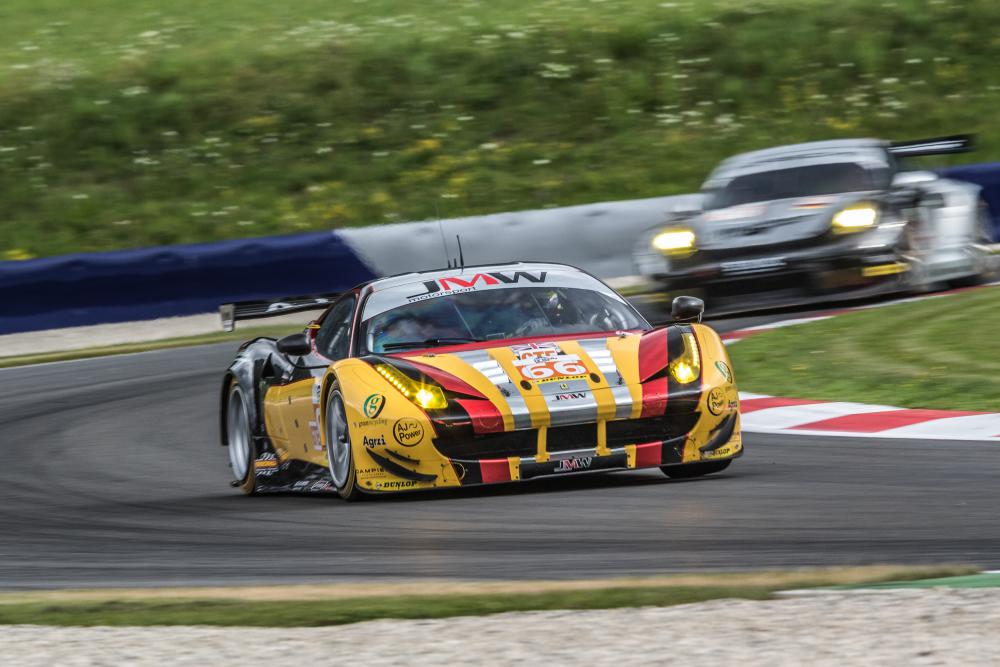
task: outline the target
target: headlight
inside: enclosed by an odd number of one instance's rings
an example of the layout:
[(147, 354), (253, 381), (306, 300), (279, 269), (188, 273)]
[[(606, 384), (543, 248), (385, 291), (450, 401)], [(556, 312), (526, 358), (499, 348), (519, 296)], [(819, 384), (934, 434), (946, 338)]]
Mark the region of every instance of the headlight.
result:
[(651, 244), (654, 248), (668, 255), (684, 255), (692, 253), (695, 248), (696, 235), (691, 229), (677, 228), (662, 231), (652, 239)]
[(384, 363), (375, 365), (375, 370), (407, 398), (415, 404), (424, 409), (444, 409), (448, 404), (441, 387), (435, 384), (416, 381), (392, 366)]
[(859, 203), (847, 207), (835, 214), (832, 219), (832, 228), (835, 233), (849, 233), (861, 231), (872, 227), (877, 223), (879, 216), (878, 208), (870, 203)]
[(677, 358), (670, 362), (669, 371), (676, 381), (682, 384), (688, 384), (697, 379), (700, 375), (700, 353), (696, 337), (691, 333), (683, 333), (682, 338), (684, 345), (684, 352)]

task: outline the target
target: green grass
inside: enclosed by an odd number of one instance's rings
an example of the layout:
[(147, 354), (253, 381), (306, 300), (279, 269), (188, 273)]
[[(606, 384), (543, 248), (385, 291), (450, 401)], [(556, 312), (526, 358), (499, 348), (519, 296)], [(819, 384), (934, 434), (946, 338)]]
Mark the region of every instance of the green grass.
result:
[(150, 351), (155, 350), (228, 342), (243, 341), (259, 336), (278, 337), (301, 330), (302, 326), (283, 325), (279, 326), (252, 327), (232, 332), (221, 332), (160, 340), (46, 353), (31, 355), (0, 357), (0, 368), (12, 367), (51, 362), (73, 360)]
[(782, 396), (879, 404), (913, 408), (933, 408), (1000, 412), (1000, 288), (994, 287), (914, 302), (849, 313), (827, 320), (762, 332), (729, 347), (741, 391)]
[(6, 0), (0, 4), (0, 22), (7, 37), (0, 49), (0, 258), (16, 259), (82, 250), (97, 250), (552, 206), (692, 191), (718, 159), (737, 151), (790, 141), (857, 135), (907, 138), (961, 131), (980, 132), (985, 160), (1000, 152), (1000, 127), (990, 121), (1000, 100), (999, 4), (990, 0), (947, 1), (691, 0), (456, 0), (276, 3), (254, 0), (209, 3), (192, 0)]
[(944, 566), (923, 568), (872, 568), (868, 575), (862, 568), (796, 573), (746, 575), (754, 585), (740, 585), (740, 575), (720, 575), (719, 585), (683, 585), (609, 586), (593, 589), (559, 589), (535, 593), (500, 593), (388, 596), (309, 600), (268, 600), (231, 598), (175, 599), (154, 598), (105, 599), (94, 601), (0, 601), (0, 624), (89, 625), (195, 625), (296, 627), (338, 625), (382, 618), (421, 619), (527, 611), (676, 605), (723, 598), (766, 599), (778, 590), (835, 585), (847, 582), (858, 584), (970, 574), (974, 568)]

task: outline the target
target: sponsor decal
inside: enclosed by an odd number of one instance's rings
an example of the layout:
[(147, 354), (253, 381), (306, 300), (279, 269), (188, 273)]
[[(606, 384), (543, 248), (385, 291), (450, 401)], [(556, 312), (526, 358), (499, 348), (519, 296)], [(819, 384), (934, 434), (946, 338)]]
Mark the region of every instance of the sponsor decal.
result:
[(335, 489), (332, 483), (328, 480), (318, 480), (313, 482), (309, 490), (313, 492), (326, 491), (334, 491)]
[[(539, 343), (537, 344), (514, 345), (510, 348), (516, 357), (513, 364), (519, 371), (524, 379), (539, 383), (584, 378), (588, 372), (578, 355), (564, 354), (556, 343)], [(559, 387), (568, 389), (568, 384), (562, 382)]]
[(727, 381), (727, 382), (733, 383), (733, 375), (731, 370), (725, 362), (721, 361), (716, 361), (715, 365), (717, 369), (723, 376)]
[(357, 428), (387, 427), (389, 424), (389, 419), (385, 418), (374, 419), (357, 421), (352, 422), (353, 426)]
[(708, 409), (712, 414), (718, 416), (726, 409), (727, 402), (724, 390), (720, 387), (715, 387), (707, 394), (706, 402)]
[(375, 488), (388, 490), (395, 489), (401, 489), (412, 488), (416, 486), (417, 482), (409, 480), (392, 480), (394, 481), (378, 482), (375, 483)]
[(420, 421), (414, 418), (401, 418), (394, 423), (393, 430), (393, 438), (400, 444), (407, 447), (414, 446), (423, 440), (424, 434), (424, 429)]
[(560, 383), (560, 389), (564, 390), (568, 390), (569, 388), (569, 384), (567, 383)]
[(313, 405), (318, 406), (321, 400), (322, 389), (321, 378), (317, 378), (313, 386), (312, 391), (312, 401)]
[(582, 399), (586, 398), (586, 393), (580, 392), (574, 392), (576, 393), (557, 394), (555, 397), (555, 401), (576, 400)]
[(594, 457), (577, 457), (562, 459), (559, 460), (554, 472), (558, 473), (580, 471), (589, 469), (593, 463)]
[(363, 436), (363, 445), (368, 448), (382, 447), (386, 446), (386, 440), (384, 435), (376, 437), (370, 438), (366, 436)]
[(308, 425), (313, 441), (313, 446), (315, 451), (324, 451), (324, 445), (323, 447), (321, 432), (318, 423), (319, 418), (317, 414), (317, 420), (310, 421)]
[(370, 419), (375, 419), (382, 411), (385, 405), (385, 396), (380, 394), (372, 394), (367, 397), (363, 404), (363, 411), (366, 417)]
[(260, 477), (269, 477), (278, 472), (280, 463), (276, 455), (271, 452), (265, 452), (258, 458), (254, 460), (253, 466), (256, 474)]
[(361, 476), (368, 477), (386, 477), (387, 473), (381, 468), (377, 467), (373, 467), (369, 468), (361, 468), (357, 469), (357, 474)]
[(514, 284), (522, 282), (539, 283), (545, 282), (547, 272), (539, 272), (535, 274), (527, 271), (516, 271), (514, 272), (499, 272), (477, 273), (470, 275), (449, 276), (433, 280), (423, 282), (424, 292), (414, 294), (406, 297), (408, 301), (413, 302), (435, 297), (473, 291), (481, 286), (495, 286), (505, 284)]

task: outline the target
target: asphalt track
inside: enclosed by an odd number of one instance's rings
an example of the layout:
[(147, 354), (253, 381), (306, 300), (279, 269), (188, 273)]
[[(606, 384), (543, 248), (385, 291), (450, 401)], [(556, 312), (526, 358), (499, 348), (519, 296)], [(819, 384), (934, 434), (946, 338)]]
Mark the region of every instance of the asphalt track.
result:
[[(746, 435), (747, 455), (722, 474), (691, 481), (669, 481), (656, 470), (561, 478), (512, 486), (407, 495), (347, 505), (335, 498), (290, 495), (246, 497), (230, 487), (226, 453), (217, 443), (216, 400), (219, 378), (236, 347), (226, 344), (0, 370), (0, 588), (263, 583), (426, 577), (497, 578), (607, 577), (641, 573), (877, 563), (965, 563), (1000, 569), (1000, 444)], [(734, 320), (728, 329), (748, 324)]]

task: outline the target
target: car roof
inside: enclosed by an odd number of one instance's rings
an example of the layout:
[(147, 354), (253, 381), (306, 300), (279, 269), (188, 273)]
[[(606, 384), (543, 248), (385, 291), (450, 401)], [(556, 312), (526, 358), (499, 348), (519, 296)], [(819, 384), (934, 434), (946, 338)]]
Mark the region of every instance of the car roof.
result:
[(584, 288), (604, 293), (618, 300), (623, 300), (621, 296), (597, 278), (578, 268), (563, 264), (535, 262), (514, 262), (460, 267), (402, 274), (374, 280), (361, 288), (365, 296), (364, 313), (365, 319), (403, 305), (469, 291), (539, 287), (569, 287)]
[(810, 142), (781, 146), (738, 154), (722, 161), (706, 180), (706, 184), (719, 180), (728, 180), (738, 175), (781, 168), (792, 168), (834, 162), (850, 162), (888, 164), (891, 158), (887, 150), (888, 142), (878, 139), (865, 138), (861, 139), (841, 139)]
[(467, 274), (471, 276), (477, 273), (487, 273), (493, 271), (536, 271), (559, 272), (578, 275), (582, 277), (593, 278), (590, 274), (576, 267), (564, 264), (537, 262), (509, 262), (501, 263), (455, 267), (403, 273), (372, 280), (362, 285), (368, 291), (380, 291), (400, 286)]

